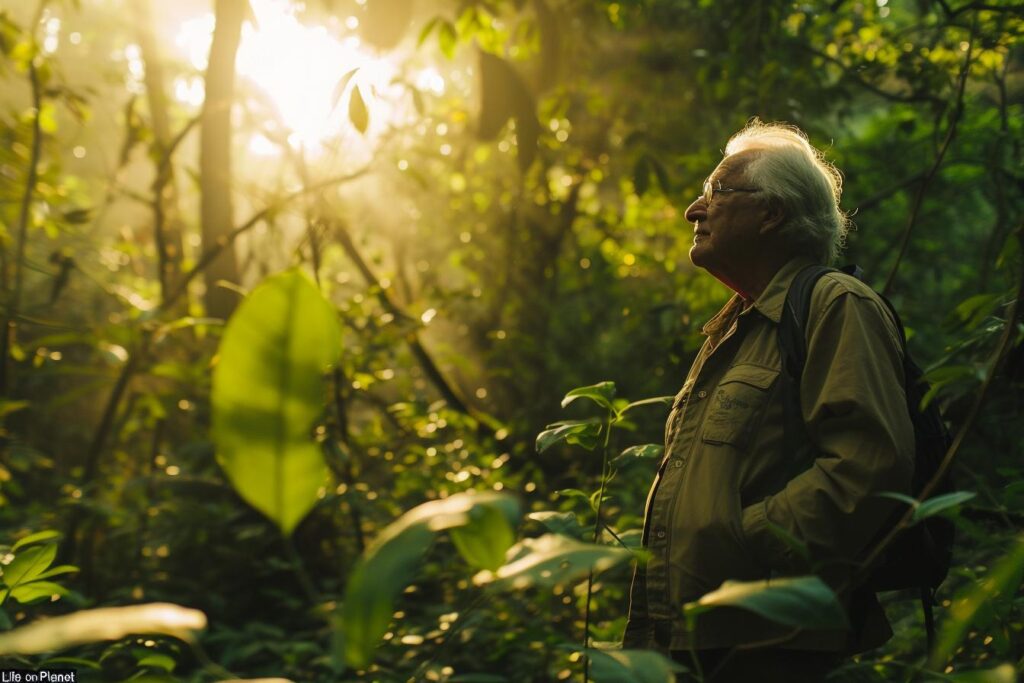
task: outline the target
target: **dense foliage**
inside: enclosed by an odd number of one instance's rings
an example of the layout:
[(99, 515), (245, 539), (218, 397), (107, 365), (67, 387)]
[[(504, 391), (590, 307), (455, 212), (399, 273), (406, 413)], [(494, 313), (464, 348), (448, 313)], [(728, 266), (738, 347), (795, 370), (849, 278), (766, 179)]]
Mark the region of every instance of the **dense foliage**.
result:
[[(860, 264), (898, 307), (956, 440), (949, 458), (960, 494), (915, 505), (913, 519), (950, 514), (960, 530), (954, 569), (939, 594), (939, 639), (929, 651), (913, 595), (883, 596), (897, 634), (889, 644), (850, 663), (835, 680), (1013, 680), (1024, 667), (1022, 392), (1024, 388), (1024, 251), (1024, 5), (1014, 0), (779, 1), (641, 0), (604, 1), (223, 0), (165, 3), (148, 0), (30, 0), (0, 7), (0, 298), (5, 334), (0, 342), (0, 656), (5, 666), (69, 668), (102, 680), (216, 680), (278, 676), (296, 680), (469, 681), (671, 681), (670, 662), (652, 652), (611, 649), (624, 625), (631, 560), (644, 561), (639, 542), (644, 502), (658, 459), (666, 408), (702, 340), (701, 326), (727, 298), (728, 290), (688, 263), (691, 227), (682, 216), (730, 136), (752, 116), (799, 124), (845, 173), (844, 206), (856, 224), (843, 259)], [(835, 623), (845, 618), (829, 588), (812, 576), (767, 585), (729, 584), (685, 608), (691, 619), (718, 605), (736, 605), (787, 623)], [(324, 122), (303, 118), (323, 101)]]

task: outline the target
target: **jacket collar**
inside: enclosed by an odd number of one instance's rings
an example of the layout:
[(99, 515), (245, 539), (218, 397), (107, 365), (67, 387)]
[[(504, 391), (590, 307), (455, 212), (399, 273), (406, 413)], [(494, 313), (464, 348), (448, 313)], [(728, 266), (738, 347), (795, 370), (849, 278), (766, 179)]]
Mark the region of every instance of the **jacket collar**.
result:
[(766, 317), (776, 324), (780, 322), (785, 300), (791, 285), (797, 274), (807, 266), (814, 265), (814, 261), (805, 257), (798, 257), (791, 260), (779, 269), (761, 294), (753, 303), (753, 307)]
[[(798, 257), (789, 261), (777, 271), (764, 290), (753, 303), (752, 307), (774, 323), (779, 323), (787, 294), (792, 282), (800, 271), (807, 266), (814, 265), (814, 261), (805, 257)], [(727, 329), (738, 315), (748, 314), (751, 307), (747, 307), (744, 301), (738, 294), (734, 295), (721, 310), (705, 324), (702, 331), (709, 336), (719, 335)]]

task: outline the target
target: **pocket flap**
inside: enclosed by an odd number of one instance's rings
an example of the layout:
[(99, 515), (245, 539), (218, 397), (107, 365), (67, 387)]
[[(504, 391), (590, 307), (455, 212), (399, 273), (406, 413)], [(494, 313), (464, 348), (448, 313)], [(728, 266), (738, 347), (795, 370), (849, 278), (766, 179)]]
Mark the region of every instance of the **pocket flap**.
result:
[(730, 369), (723, 378), (719, 386), (729, 383), (736, 382), (740, 382), (761, 389), (768, 389), (780, 373), (780, 369), (751, 364), (740, 364)]

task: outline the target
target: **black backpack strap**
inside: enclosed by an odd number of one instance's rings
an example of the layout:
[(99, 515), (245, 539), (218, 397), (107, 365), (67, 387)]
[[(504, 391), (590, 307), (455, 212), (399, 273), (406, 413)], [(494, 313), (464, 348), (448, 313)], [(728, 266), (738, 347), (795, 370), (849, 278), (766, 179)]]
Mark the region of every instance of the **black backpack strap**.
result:
[(800, 381), (806, 360), (806, 332), (810, 311), (813, 289), (820, 278), (835, 269), (819, 265), (812, 265), (801, 270), (793, 280), (787, 293), (780, 320), (777, 339), (781, 360), (780, 395), (784, 412), (784, 449), (793, 455), (793, 475), (808, 464), (802, 454), (810, 447), (804, 426), (799, 393)]

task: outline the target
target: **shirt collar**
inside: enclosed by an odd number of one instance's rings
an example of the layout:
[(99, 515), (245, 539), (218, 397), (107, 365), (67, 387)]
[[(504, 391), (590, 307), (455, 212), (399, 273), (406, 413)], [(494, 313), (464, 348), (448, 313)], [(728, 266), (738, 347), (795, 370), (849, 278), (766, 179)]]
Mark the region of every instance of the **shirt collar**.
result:
[(803, 257), (798, 257), (791, 260), (778, 270), (760, 295), (753, 303), (753, 307), (766, 317), (776, 324), (780, 322), (783, 308), (788, 291), (797, 274), (804, 268), (814, 264), (813, 260)]

